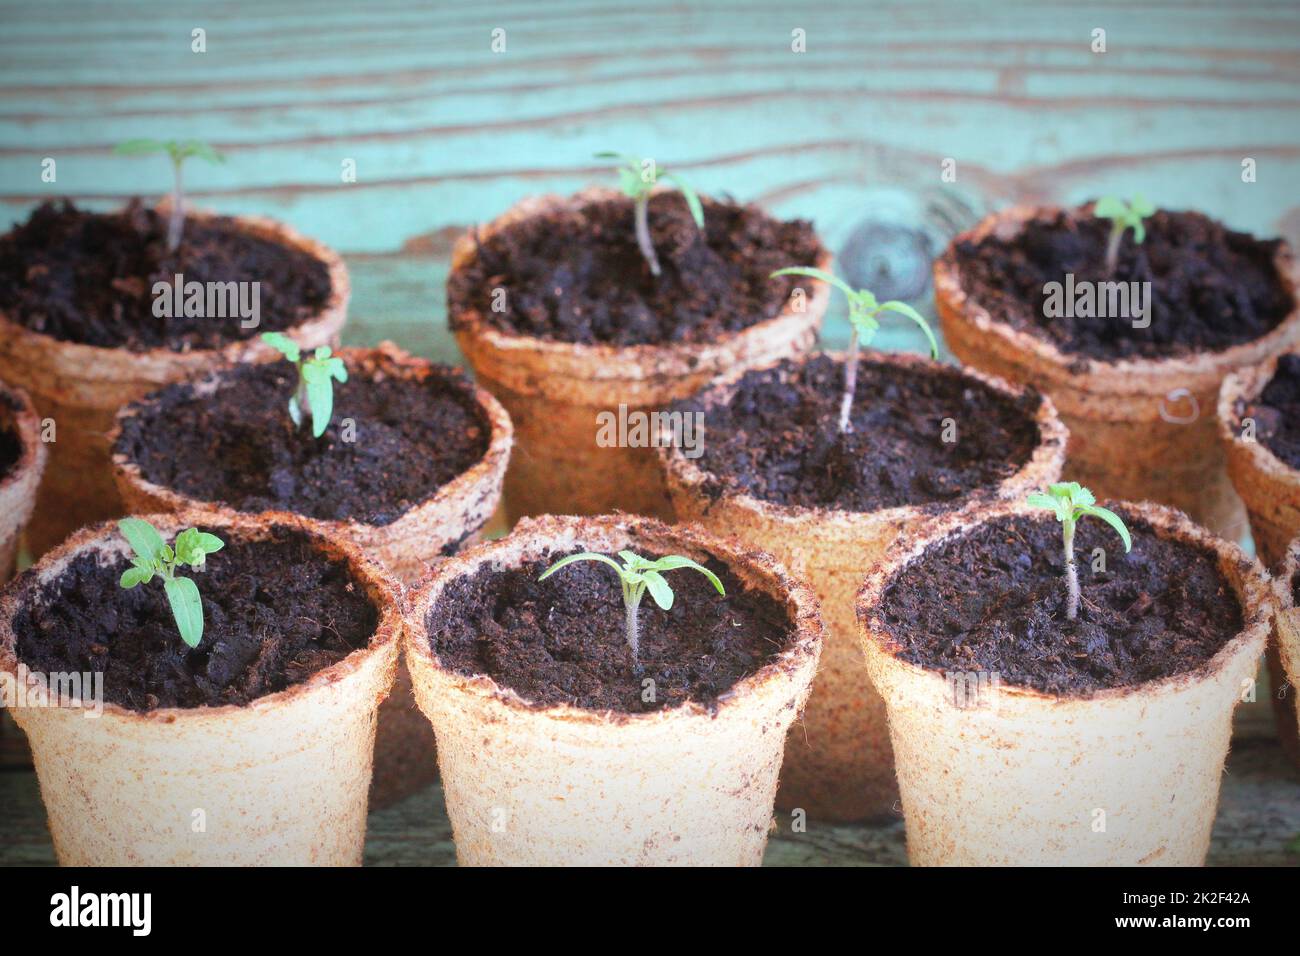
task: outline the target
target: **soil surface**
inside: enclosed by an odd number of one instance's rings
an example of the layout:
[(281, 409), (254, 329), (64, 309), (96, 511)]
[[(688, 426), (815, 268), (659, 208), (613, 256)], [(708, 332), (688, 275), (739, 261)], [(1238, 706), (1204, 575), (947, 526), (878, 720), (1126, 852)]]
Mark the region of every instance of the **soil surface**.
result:
[[(1197, 212), (1158, 211), (1146, 220), (1146, 239), (1135, 245), (1131, 229), (1122, 239), (1115, 276), (1106, 276), (1105, 257), (1111, 222), (1093, 217), (1089, 205), (1032, 221), (1008, 241), (991, 236), (977, 242), (958, 242), (954, 248), (962, 285), (971, 298), (1014, 327), (1046, 338), (1064, 352), (1107, 361), (1125, 358), (1155, 358), (1218, 351), (1259, 338), (1278, 326), (1295, 306), (1288, 284), (1279, 275), (1273, 260), (1282, 240), (1258, 240), (1249, 234), (1233, 231)], [(1133, 329), (1133, 315), (1084, 318), (1045, 315), (1045, 283), (1064, 282), (1066, 273), (1073, 274), (1076, 290), (1081, 282), (1150, 282), (1150, 327)]]
[[(704, 450), (697, 462), (708, 477), (705, 492), (715, 496), (731, 490), (784, 505), (866, 512), (898, 506), (940, 504), (981, 489), (991, 490), (1027, 463), (1041, 437), (1034, 419), (1042, 399), (1034, 392), (1015, 400), (961, 374), (954, 366), (933, 372), (902, 369), (862, 354), (849, 433), (840, 433), (838, 423), (844, 375), (844, 364), (824, 354), (748, 373), (741, 379), (729, 404), (705, 411)], [(672, 407), (688, 413), (705, 410), (696, 400), (683, 400)], [(945, 419), (952, 419), (953, 428), (945, 441)]]
[[(0, 311), (22, 326), (62, 341), (139, 351), (160, 347), (176, 351), (219, 348), (233, 340), (249, 338), (266, 331), (286, 330), (318, 314), (332, 294), (327, 265), (305, 252), (253, 235), (231, 218), (187, 219), (179, 248), (174, 253), (166, 249), (167, 219), (135, 199), (122, 211), (104, 214), (79, 210), (69, 201), (43, 203), (25, 222), (0, 238)], [(259, 282), (259, 327), (242, 329), (240, 316), (154, 316), (154, 283), (172, 284), (179, 273), (185, 282)]]
[[(1116, 533), (1097, 519), (1084, 518), (1077, 527), (1075, 549), (1082, 597), (1077, 621), (1067, 620), (1061, 525), (1053, 516), (1016, 516), (994, 521), (955, 541), (929, 550), (886, 590), (881, 608), (887, 631), (902, 648), (899, 657), (933, 670), (996, 673), (1001, 683), (1063, 696), (1087, 696), (1102, 689), (1131, 686), (1197, 669), (1239, 633), (1244, 623), (1240, 603), (1211, 553), (1182, 542), (1157, 537), (1150, 524), (1117, 508), (1133, 535), (1133, 551), (1126, 555)], [(1093, 571), (1093, 549), (1104, 549), (1105, 570)]]
[[(294, 365), (280, 361), (236, 366), (221, 373), (215, 393), (201, 396), (190, 382), (167, 386), (139, 404), (140, 413), (125, 420), (115, 451), (126, 455), (150, 481), (201, 500), (221, 502), (241, 511), (286, 510), (324, 520), (353, 520), (374, 525), (389, 525), (483, 458), (490, 442), (490, 425), (476, 403), (471, 382), (458, 371), (440, 365), (426, 381), (391, 376), (363, 378), (351, 362), (348, 382), (334, 384), (335, 400), (332, 422), (320, 440), (311, 436), (309, 415), (301, 428), (293, 425), (286, 408), (298, 381)], [(354, 421), (354, 434), (344, 422)]]
[(1254, 402), (1239, 403), (1237, 410), (1240, 418), (1253, 418), (1256, 424), (1255, 440), (1262, 442), (1275, 456), (1293, 469), (1300, 469), (1300, 355), (1286, 354), (1280, 357), (1274, 375)]
[[(506, 571), (483, 567), (474, 576), (451, 582), (426, 620), (431, 646), (444, 665), (464, 675), (486, 674), (531, 702), (543, 705), (568, 704), (588, 709), (636, 713), (670, 708), (691, 700), (711, 707), (735, 684), (787, 649), (796, 632), (784, 606), (765, 593), (748, 589), (716, 559), (705, 564), (722, 579), (727, 597), (721, 597), (702, 574), (686, 568), (664, 573), (676, 596), (671, 611), (662, 611), (647, 593), (639, 607), (639, 664), (626, 641), (624, 604), (617, 576), (607, 565), (579, 561), (541, 582), (536, 579), (563, 554)], [(642, 700), (644, 679), (654, 680), (654, 701)]]
[[(19, 659), (35, 672), (103, 672), (105, 700), (136, 711), (167, 707), (243, 704), (299, 683), (367, 645), (378, 624), (378, 611), (350, 575), (346, 563), (323, 556), (303, 533), (281, 526), (267, 541), (228, 541), (224, 549), (208, 557), (206, 570), (181, 572), (196, 581), (202, 596), (206, 630), (198, 648), (191, 649), (181, 640), (159, 578), (126, 591), (119, 587), (119, 577), (129, 565), (125, 556), (101, 567), (92, 553), (77, 557), (58, 579), (27, 593), (13, 622)], [(27, 572), (26, 586), (38, 587)]]
[(9, 476), (21, 458), (23, 450), (22, 443), (17, 433), (0, 423), (0, 481)]
[[(449, 276), (448, 299), (451, 316), (473, 308), (498, 330), (569, 343), (628, 345), (710, 342), (779, 315), (796, 285), (809, 281), (795, 277), (769, 278), (771, 272), (786, 266), (814, 266), (824, 251), (808, 221), (778, 222), (755, 206), (703, 199), (706, 228), (700, 233), (680, 193), (656, 194), (649, 203), (649, 227), (663, 274), (654, 278), (634, 238), (634, 204), (625, 197), (590, 202), (575, 210), (521, 221), (480, 242), (476, 259)], [(494, 290), (505, 289), (505, 311), (493, 311)]]

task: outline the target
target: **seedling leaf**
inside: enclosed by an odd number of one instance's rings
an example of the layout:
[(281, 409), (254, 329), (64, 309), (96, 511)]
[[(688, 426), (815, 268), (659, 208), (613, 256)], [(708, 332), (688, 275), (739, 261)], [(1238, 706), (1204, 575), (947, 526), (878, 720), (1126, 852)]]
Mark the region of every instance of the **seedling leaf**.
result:
[(191, 647), (196, 647), (201, 640), (203, 632), (202, 602), (197, 586), (192, 579), (176, 576), (178, 566), (188, 565), (196, 570), (204, 566), (206, 555), (220, 550), (225, 544), (216, 536), (190, 527), (177, 534), (175, 548), (167, 545), (157, 530), (144, 519), (128, 518), (118, 522), (119, 528), (136, 553), (129, 568), (120, 576), (120, 588), (130, 589), (160, 576), (178, 630), (183, 640)]
[(643, 573), (643, 578), (652, 597), (660, 608), (664, 610), (670, 610), (674, 600), (674, 593), (663, 577), (657, 571), (648, 570)]
[(1077, 509), (1079, 513), (1094, 516), (1104, 521), (1114, 529), (1119, 535), (1124, 544), (1126, 553), (1132, 552), (1132, 540), (1130, 532), (1118, 515), (1111, 511), (1102, 507), (1089, 505), (1083, 505)]
[(641, 599), (648, 589), (659, 608), (669, 610), (674, 604), (674, 593), (660, 572), (682, 568), (691, 568), (705, 575), (719, 592), (725, 595), (723, 585), (714, 573), (688, 558), (678, 555), (668, 555), (652, 561), (629, 550), (618, 551), (622, 565), (605, 555), (592, 552), (585, 552), (565, 557), (554, 563), (539, 576), (538, 581), (543, 580), (562, 568), (578, 561), (597, 561), (612, 567), (619, 578), (625, 605), (625, 636), (635, 659), (639, 652), (638, 610)]
[[(649, 230), (648, 217), (648, 202), (658, 180), (673, 183), (682, 194), (698, 229), (704, 229), (704, 209), (698, 194), (681, 175), (666, 171), (649, 159), (606, 150), (594, 153), (594, 158), (605, 160), (614, 159), (620, 161), (617, 170), (621, 190), (634, 203), (634, 231), (638, 246), (654, 277), (661, 275), (661, 269)], [(648, 178), (645, 174), (646, 168), (652, 171)]]
[(166, 547), (163, 538), (149, 522), (135, 518), (123, 518), (118, 523), (119, 529), (128, 542), (139, 559), (151, 563), (159, 559)]
[(770, 278), (789, 275), (801, 275), (825, 281), (841, 291), (846, 297), (849, 307), (849, 318), (853, 331), (845, 367), (845, 389), (842, 397), (838, 429), (843, 433), (851, 431), (851, 411), (855, 394), (860, 345), (869, 345), (880, 326), (878, 317), (881, 312), (890, 311), (903, 315), (919, 326), (928, 338), (932, 358), (938, 357), (938, 343), (926, 320), (912, 306), (898, 300), (891, 300), (881, 303), (869, 289), (853, 289), (849, 284), (830, 273), (816, 267), (787, 267), (771, 273)]
[(185, 643), (191, 647), (197, 647), (202, 638), (204, 626), (201, 598), (196, 584), (189, 578), (178, 577), (164, 580), (164, 587), (176, 623), (181, 636)]
[(1121, 519), (1114, 512), (1096, 505), (1094, 493), (1077, 482), (1062, 482), (1049, 485), (1045, 492), (1034, 492), (1027, 496), (1026, 503), (1032, 507), (1052, 511), (1062, 525), (1063, 547), (1066, 564), (1067, 604), (1067, 619), (1077, 619), (1080, 600), (1078, 578), (1073, 547), (1076, 525), (1081, 516), (1090, 515), (1103, 520), (1117, 532), (1124, 544), (1126, 553), (1131, 551), (1132, 543), (1131, 535)]

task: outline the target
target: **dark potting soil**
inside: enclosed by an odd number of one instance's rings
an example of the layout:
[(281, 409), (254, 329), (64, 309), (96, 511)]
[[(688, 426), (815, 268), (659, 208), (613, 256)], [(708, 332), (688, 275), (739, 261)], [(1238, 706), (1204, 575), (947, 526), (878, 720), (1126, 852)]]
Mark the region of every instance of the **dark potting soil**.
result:
[[(1115, 532), (1098, 520), (1086, 518), (1077, 527), (1075, 549), (1081, 592), (1080, 614), (1074, 623), (1067, 619), (1061, 524), (1052, 516), (1016, 516), (991, 522), (968, 535), (927, 551), (887, 588), (880, 608), (886, 629), (902, 649), (898, 657), (934, 670), (996, 673), (1001, 683), (1063, 696), (1087, 696), (1101, 689), (1131, 686), (1194, 670), (1212, 657), (1243, 628), (1241, 605), (1213, 555), (1187, 543), (1158, 537), (1148, 522), (1118, 510), (1133, 535), (1133, 551), (1126, 555)], [(1093, 549), (1104, 551), (1105, 570), (1093, 570)]]
[[(1296, 305), (1273, 260), (1282, 240), (1259, 240), (1247, 233), (1233, 231), (1200, 213), (1159, 210), (1147, 220), (1145, 242), (1135, 245), (1130, 229), (1121, 243), (1115, 275), (1107, 277), (1104, 262), (1111, 221), (1095, 218), (1087, 207), (1060, 211), (1045, 220), (1034, 219), (1007, 241), (993, 236), (955, 244), (961, 281), (968, 295), (996, 318), (1008, 321), (1013, 327), (1045, 337), (1064, 352), (1107, 361), (1125, 358), (1157, 358), (1218, 351), (1262, 337), (1280, 324)], [(1133, 329), (1133, 316), (1090, 318), (1045, 315), (1045, 283), (1063, 282), (1067, 273), (1073, 274), (1076, 289), (1080, 282), (1151, 282), (1150, 327)]]
[(136, 711), (167, 707), (243, 704), (300, 683), (368, 644), (378, 625), (378, 610), (352, 578), (345, 563), (322, 555), (308, 537), (293, 529), (278, 527), (266, 541), (228, 540), (224, 549), (209, 556), (203, 572), (183, 571), (199, 585), (206, 627), (200, 645), (192, 650), (180, 639), (160, 579), (123, 591), (118, 580), (129, 564), (125, 556), (101, 567), (92, 553), (78, 556), (56, 580), (35, 588), (22, 602), (13, 622), (18, 658), (36, 672), (103, 672), (105, 700)]
[(1255, 439), (1263, 442), (1275, 456), (1294, 469), (1300, 469), (1300, 355), (1286, 354), (1280, 357), (1274, 375), (1254, 402), (1241, 403), (1237, 409), (1239, 416), (1253, 418), (1256, 426)]
[(21, 459), (24, 450), (21, 438), (16, 427), (15, 418), (21, 408), (16, 401), (0, 390), (0, 482), (10, 474)]
[[(625, 638), (625, 609), (619, 583), (612, 569), (602, 564), (582, 562), (567, 566), (542, 582), (536, 579), (563, 554), (558, 552), (553, 557), (504, 571), (485, 566), (472, 576), (451, 582), (426, 619), (431, 647), (446, 667), (467, 675), (485, 674), (529, 701), (543, 705), (568, 704), (592, 710), (634, 713), (671, 708), (690, 700), (711, 707), (737, 682), (752, 674), (786, 649), (796, 634), (785, 607), (763, 592), (745, 589), (739, 580), (716, 558), (705, 563), (724, 583), (724, 599), (700, 573), (685, 568), (664, 574), (675, 594), (672, 610), (662, 611), (647, 593), (639, 608), (639, 664)], [(655, 700), (643, 701), (643, 680), (654, 680)]]
[[(254, 235), (230, 218), (187, 219), (179, 248), (174, 253), (166, 249), (167, 219), (135, 199), (124, 210), (105, 214), (78, 210), (70, 201), (43, 203), (25, 222), (0, 238), (0, 311), (22, 326), (62, 341), (139, 351), (162, 347), (176, 351), (219, 348), (232, 341), (291, 327), (319, 313), (332, 294), (327, 265), (306, 252)], [(242, 329), (240, 315), (155, 317), (153, 288), (158, 281), (172, 285), (177, 274), (186, 282), (259, 282), (259, 326)]]
[[(705, 411), (703, 452), (698, 463), (707, 476), (705, 492), (714, 496), (730, 491), (785, 505), (864, 512), (898, 506), (944, 503), (983, 488), (991, 490), (1027, 463), (1041, 437), (1034, 419), (1042, 399), (1033, 392), (1015, 400), (963, 375), (954, 366), (940, 371), (913, 371), (874, 361), (865, 353), (859, 365), (850, 432), (840, 433), (838, 423), (844, 372), (844, 364), (824, 354), (745, 374), (728, 404), (707, 410), (695, 400), (683, 400), (672, 407), (685, 412)], [(954, 441), (945, 441), (945, 419), (952, 419)]]
[[(648, 223), (663, 274), (654, 278), (635, 240), (633, 203), (624, 197), (589, 202), (576, 210), (523, 220), (481, 241), (473, 262), (449, 276), (448, 299), (452, 317), (471, 307), (499, 330), (569, 343), (628, 345), (709, 342), (779, 315), (799, 281), (797, 277), (769, 278), (771, 272), (787, 266), (815, 266), (823, 251), (810, 223), (800, 220), (785, 222), (774, 219), (755, 206), (703, 199), (706, 228), (700, 233), (681, 194), (663, 193), (650, 199)], [(504, 312), (492, 309), (497, 288), (506, 290)]]
[(354, 520), (373, 525), (389, 525), (483, 458), (490, 440), (490, 425), (476, 403), (471, 382), (460, 372), (445, 366), (422, 383), (394, 376), (362, 377), (353, 366), (347, 382), (334, 384), (335, 404), (330, 425), (320, 439), (312, 438), (309, 419), (299, 428), (290, 420), (286, 405), (296, 389), (297, 371), (288, 361), (239, 365), (222, 373), (214, 395), (200, 396), (189, 382), (170, 385), (146, 398), (139, 414), (126, 419), (115, 449), (137, 464), (148, 480), (201, 500), (221, 502), (243, 512), (285, 510), (324, 520)]
[(17, 433), (0, 422), (0, 481), (8, 477), (21, 458), (23, 450), (22, 443)]

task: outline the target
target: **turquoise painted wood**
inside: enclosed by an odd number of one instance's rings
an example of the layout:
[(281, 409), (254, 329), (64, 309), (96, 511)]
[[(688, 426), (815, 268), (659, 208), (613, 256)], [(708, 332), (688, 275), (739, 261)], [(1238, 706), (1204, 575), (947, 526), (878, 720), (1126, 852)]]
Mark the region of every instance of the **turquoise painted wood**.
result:
[[(130, 137), (195, 137), (214, 143), (229, 162), (187, 172), (192, 199), (223, 212), (273, 215), (343, 251), (355, 287), (347, 341), (366, 345), (387, 337), (422, 355), (459, 359), (446, 327), (444, 286), (451, 243), (460, 232), (533, 192), (568, 192), (611, 176), (590, 154), (609, 147), (649, 155), (684, 172), (702, 190), (759, 202), (781, 216), (810, 218), (853, 277), (931, 307), (925, 261), (955, 229), (1010, 201), (1075, 201), (1104, 193), (1143, 192), (1165, 207), (1197, 207), (1240, 228), (1300, 240), (1300, 4), (1290, 0), (1130, 2), (998, 4), (933, 0), (886, 4), (849, 0), (715, 0), (706, 4), (647, 4), (639, 0), (482, 0), (476, 3), (362, 2), (0, 2), (0, 230), (45, 199), (68, 195), (103, 209), (168, 188), (165, 160), (114, 157), (111, 146)], [(1295, 863), (1287, 845), (1299, 828), (1292, 779), (1280, 763), (1264, 698), (1242, 709), (1211, 862)], [(371, 818), (370, 862), (446, 862), (452, 857), (436, 790)], [(901, 827), (881, 825), (775, 837), (768, 862), (901, 862)], [(0, 862), (49, 862), (52, 856), (31, 772), (0, 773)], [(888, 326), (877, 341), (884, 348), (923, 348), (920, 333)], [(847, 338), (843, 303), (836, 301), (825, 338), (834, 346)], [(1242, 182), (1241, 163), (1256, 160), (1256, 182)], [(955, 183), (940, 179), (944, 160), (956, 161)], [(1106, 53), (1091, 50), (1096, 29), (1106, 30)], [(205, 30), (206, 53), (192, 50), (195, 29)], [(56, 182), (41, 179), (46, 158), (55, 160)], [(804, 31), (806, 52), (791, 49), (795, 30)], [(347, 161), (356, 165), (356, 182), (342, 180)], [(493, 51), (495, 30), (504, 30), (504, 51)]]
[[(792, 2), (788, 0), (725, 0), (696, 8), (635, 2), (345, 3), (11, 3), (0, 7), (0, 221), (17, 220), (42, 198), (69, 194), (102, 206), (167, 188), (164, 160), (113, 157), (111, 145), (132, 136), (193, 136), (214, 142), (229, 163), (189, 173), (195, 199), (223, 211), (276, 215), (346, 253), (356, 287), (349, 341), (366, 344), (387, 336), (420, 353), (456, 359), (445, 325), (443, 286), (449, 243), (456, 233), (534, 191), (570, 191), (609, 175), (590, 155), (603, 147), (642, 152), (685, 171), (700, 188), (761, 202), (780, 215), (810, 217), (837, 252), (864, 223), (924, 224), (932, 247), (979, 212), (1015, 199), (1077, 200), (1104, 192), (1143, 191), (1165, 206), (1201, 208), (1242, 228), (1300, 239), (1300, 6), (1284, 2), (1090, 4), (1087, 13), (1067, 4)], [(869, 227), (850, 264), (863, 280), (914, 272), (916, 254)], [(880, 336), (882, 347), (920, 348), (920, 336), (899, 327)], [(846, 337), (842, 305), (836, 303), (827, 336), (834, 345)], [(940, 182), (941, 162), (956, 160), (956, 183)], [(1257, 162), (1257, 182), (1242, 182), (1241, 161)], [(55, 159), (57, 181), (42, 182), (41, 162)], [(344, 183), (340, 172), (347, 159), (356, 162), (357, 182)], [(1094, 29), (1106, 30), (1106, 53), (1092, 52)], [(192, 52), (194, 29), (205, 30), (206, 52)], [(804, 30), (806, 52), (792, 52), (794, 30)], [(493, 50), (493, 30), (504, 30), (504, 51)]]

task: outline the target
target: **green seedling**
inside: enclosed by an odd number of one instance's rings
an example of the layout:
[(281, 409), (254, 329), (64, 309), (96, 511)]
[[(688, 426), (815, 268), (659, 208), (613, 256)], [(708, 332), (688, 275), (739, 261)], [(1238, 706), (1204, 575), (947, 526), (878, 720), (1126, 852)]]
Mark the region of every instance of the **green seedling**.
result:
[(1094, 215), (1099, 218), (1111, 219), (1112, 225), (1106, 252), (1106, 263), (1107, 275), (1113, 275), (1117, 267), (1118, 254), (1122, 238), (1126, 230), (1132, 228), (1134, 242), (1140, 245), (1145, 240), (1145, 228), (1143, 219), (1152, 215), (1156, 210), (1155, 206), (1141, 194), (1135, 194), (1128, 205), (1119, 197), (1108, 196), (1098, 199), (1094, 205)]
[(224, 156), (207, 144), (193, 140), (178, 141), (174, 140), (132, 139), (118, 145), (113, 152), (122, 155), (142, 155), (163, 152), (167, 153), (172, 163), (174, 179), (167, 236), (168, 251), (175, 251), (178, 247), (182, 236), (184, 224), (184, 205), (182, 167), (185, 160), (191, 157), (196, 157), (213, 164), (224, 163)]
[(671, 183), (682, 193), (698, 228), (704, 229), (704, 213), (702, 203), (693, 188), (679, 175), (663, 171), (653, 160), (607, 151), (594, 154), (596, 159), (618, 159), (621, 163), (618, 169), (621, 190), (634, 202), (635, 235), (638, 245), (653, 275), (657, 278), (662, 272), (651, 238), (648, 223), (648, 203), (653, 190), (659, 180)]
[(187, 566), (196, 571), (204, 568), (207, 555), (223, 549), (224, 542), (216, 536), (191, 527), (177, 534), (174, 548), (168, 545), (154, 526), (144, 519), (126, 518), (118, 522), (119, 529), (131, 546), (135, 554), (130, 567), (121, 575), (120, 588), (129, 589), (149, 582), (156, 576), (161, 577), (173, 616), (182, 640), (190, 647), (197, 647), (203, 637), (204, 623), (201, 597), (194, 580), (176, 575), (178, 567)]
[(638, 607), (647, 589), (656, 603), (663, 610), (670, 610), (674, 601), (674, 593), (661, 573), (680, 568), (691, 568), (706, 576), (720, 594), (726, 596), (722, 583), (714, 573), (691, 559), (678, 555), (668, 555), (655, 560), (646, 559), (630, 551), (624, 550), (617, 553), (623, 561), (622, 565), (606, 555), (588, 552), (571, 555), (560, 560), (547, 569), (537, 580), (542, 580), (569, 564), (581, 561), (596, 561), (609, 565), (619, 577), (625, 606), (625, 622), (626, 638), (635, 659), (638, 659), (639, 649)]
[(307, 413), (311, 417), (313, 437), (318, 438), (323, 435), (331, 420), (333, 409), (333, 382), (347, 382), (348, 372), (343, 360), (333, 355), (329, 346), (318, 347), (310, 358), (304, 359), (299, 345), (287, 336), (277, 332), (262, 333), (263, 341), (280, 351), (298, 370), (298, 386), (288, 405), (289, 415), (295, 426), (301, 427)]
[(880, 326), (878, 318), (881, 312), (891, 311), (903, 315), (918, 325), (926, 335), (930, 345), (932, 358), (938, 358), (938, 344), (926, 320), (909, 304), (896, 300), (880, 301), (867, 289), (856, 290), (834, 275), (818, 268), (808, 267), (788, 267), (772, 273), (770, 278), (788, 275), (796, 275), (815, 278), (828, 283), (841, 291), (848, 301), (852, 332), (845, 372), (845, 389), (842, 399), (839, 420), (839, 431), (846, 434), (852, 430), (850, 415), (855, 395), (860, 345), (869, 346)]
[(1093, 493), (1076, 482), (1052, 483), (1046, 491), (1033, 493), (1028, 496), (1027, 503), (1034, 507), (1052, 511), (1062, 524), (1067, 588), (1067, 619), (1077, 620), (1080, 600), (1080, 592), (1073, 546), (1075, 530), (1078, 520), (1085, 515), (1097, 517), (1109, 524), (1119, 535), (1124, 544), (1126, 553), (1131, 550), (1132, 542), (1130, 534), (1120, 517), (1110, 510), (1096, 505)]

